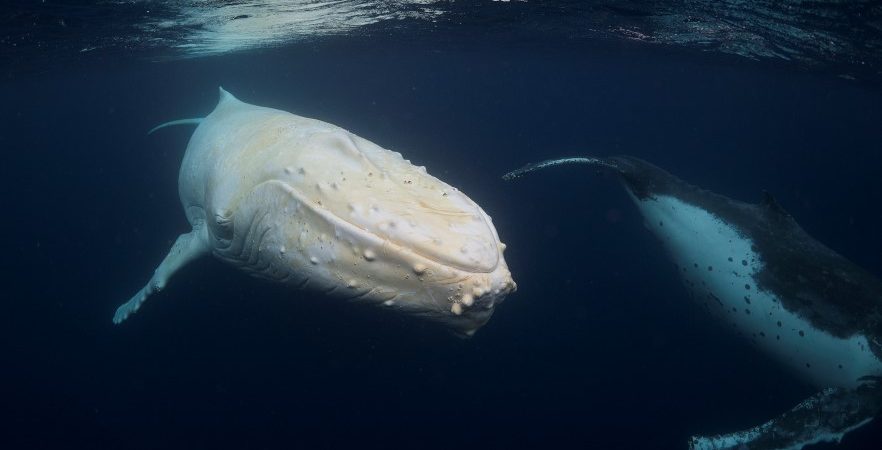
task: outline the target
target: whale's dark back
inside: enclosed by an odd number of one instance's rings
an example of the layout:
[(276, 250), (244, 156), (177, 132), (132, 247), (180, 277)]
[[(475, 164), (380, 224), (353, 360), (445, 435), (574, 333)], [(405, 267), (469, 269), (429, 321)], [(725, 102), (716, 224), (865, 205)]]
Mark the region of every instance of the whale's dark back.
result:
[(753, 242), (754, 250), (762, 256), (765, 267), (757, 274), (758, 288), (773, 292), (779, 296), (784, 307), (804, 317), (817, 327), (839, 337), (847, 337), (859, 332), (867, 333), (874, 354), (882, 357), (882, 281), (813, 238), (767, 193), (760, 204), (751, 204), (735, 200), (689, 184), (653, 164), (631, 156), (616, 156), (605, 160), (618, 171), (631, 192), (640, 200), (649, 199), (656, 196), (671, 196), (706, 210), (734, 227)]

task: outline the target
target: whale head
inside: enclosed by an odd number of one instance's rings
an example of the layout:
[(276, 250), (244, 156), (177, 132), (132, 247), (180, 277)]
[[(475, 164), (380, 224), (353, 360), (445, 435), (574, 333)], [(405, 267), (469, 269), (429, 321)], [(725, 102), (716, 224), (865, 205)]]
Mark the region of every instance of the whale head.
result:
[[(396, 152), (390, 151), (343, 129), (327, 123), (237, 101), (219, 105), (195, 133), (191, 146), (214, 149), (226, 146), (235, 150), (206, 175), (213, 187), (206, 192), (208, 211), (214, 211), (214, 220), (208, 219), (210, 234), (222, 242), (215, 254), (258, 276), (348, 299), (422, 317), (441, 323), (459, 335), (471, 335), (489, 319), (495, 307), (516, 288), (503, 256), (504, 247), (489, 216), (463, 192), (428, 174), (424, 167), (416, 166)], [(233, 167), (237, 176), (230, 176)]]

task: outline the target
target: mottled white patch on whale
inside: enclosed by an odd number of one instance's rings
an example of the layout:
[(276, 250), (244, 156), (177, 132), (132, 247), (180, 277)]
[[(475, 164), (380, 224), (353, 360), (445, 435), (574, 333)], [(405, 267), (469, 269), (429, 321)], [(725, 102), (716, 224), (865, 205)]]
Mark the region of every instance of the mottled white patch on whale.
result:
[(646, 226), (659, 237), (677, 265), (682, 278), (693, 298), (709, 312), (735, 326), (740, 333), (751, 338), (753, 342), (795, 371), (805, 380), (816, 386), (856, 387), (859, 383), (859, 378), (869, 373), (882, 373), (882, 362), (872, 353), (866, 336), (858, 334), (842, 339), (816, 328), (807, 320), (785, 309), (775, 294), (759, 288), (755, 276), (763, 269), (763, 260), (755, 250), (753, 241), (710, 212), (671, 196), (660, 195), (639, 199), (631, 194), (645, 219)]
[(882, 311), (882, 282), (809, 236), (769, 193), (758, 205), (744, 203), (692, 186), (648, 162), (627, 155), (612, 158), (572, 157), (531, 163), (502, 177), (510, 180), (540, 169), (566, 164), (584, 164), (616, 173), (640, 210), (649, 229), (662, 241), (677, 265), (677, 271), (693, 298), (712, 314), (727, 321), (743, 335), (795, 371), (799, 377), (824, 389), (789, 411), (755, 428), (721, 435), (691, 437), (691, 448), (722, 450), (766, 450), (799, 449), (812, 443), (836, 441), (882, 412), (882, 337), (877, 323)]
[[(689, 450), (698, 450), (765, 449), (773, 447), (777, 450), (800, 450), (806, 446), (822, 443), (840, 443), (845, 435), (871, 422), (872, 417), (861, 420), (849, 426), (843, 419), (829, 423), (818, 420), (812, 428), (789, 426), (781, 423), (789, 419), (799, 424), (803, 424), (802, 416), (814, 416), (821, 410), (830, 408), (830, 404), (836, 405), (842, 390), (829, 388), (801, 402), (790, 411), (785, 419), (776, 418), (753, 428), (737, 432), (712, 436), (695, 436), (690, 439)], [(787, 444), (779, 446), (769, 442), (769, 436), (775, 436)]]

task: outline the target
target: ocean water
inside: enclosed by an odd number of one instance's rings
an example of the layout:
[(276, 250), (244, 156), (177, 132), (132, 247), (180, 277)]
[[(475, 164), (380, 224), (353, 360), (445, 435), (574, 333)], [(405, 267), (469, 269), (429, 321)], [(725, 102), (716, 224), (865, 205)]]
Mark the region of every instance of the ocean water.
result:
[[(0, 8), (0, 145), (4, 246), (0, 355), (0, 448), (519, 448), (686, 449), (689, 435), (743, 430), (779, 415), (816, 391), (691, 304), (673, 266), (618, 183), (579, 166), (506, 183), (500, 175), (531, 161), (566, 155), (634, 154), (698, 185), (736, 199), (758, 202), (764, 189), (772, 193), (810, 234), (872, 273), (882, 276), (882, 145), (882, 32), (880, 7), (871, 2), (440, 2), (427, 0), (386, 2), (156, 2), (8, 3)], [(187, 267), (137, 314), (121, 325), (112, 325), (113, 310), (145, 283), (178, 234), (189, 229), (178, 198), (177, 173), (192, 128), (174, 127), (148, 136), (145, 131), (166, 120), (205, 115), (215, 106), (219, 85), (245, 101), (331, 122), (395, 151), (466, 193), (494, 218), (518, 289), (501, 304), (488, 324), (471, 339), (457, 339), (430, 323), (259, 281), (208, 257)], [(841, 444), (813, 448), (882, 449), (882, 425), (877, 421), (848, 435)]]

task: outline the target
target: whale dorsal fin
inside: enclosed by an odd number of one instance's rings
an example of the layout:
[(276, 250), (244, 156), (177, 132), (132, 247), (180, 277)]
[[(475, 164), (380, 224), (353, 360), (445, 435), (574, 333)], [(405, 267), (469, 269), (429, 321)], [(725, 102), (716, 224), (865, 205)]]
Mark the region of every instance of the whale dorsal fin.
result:
[(775, 197), (767, 190), (763, 190), (762, 205), (768, 210), (780, 215), (785, 216), (790, 216), (788, 212), (780, 205)]
[(227, 103), (240, 103), (242, 102), (232, 94), (224, 89), (223, 87), (219, 87), (219, 94), (218, 107)]

